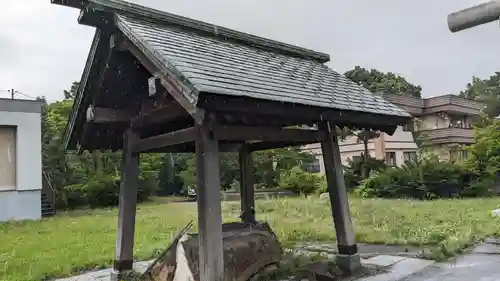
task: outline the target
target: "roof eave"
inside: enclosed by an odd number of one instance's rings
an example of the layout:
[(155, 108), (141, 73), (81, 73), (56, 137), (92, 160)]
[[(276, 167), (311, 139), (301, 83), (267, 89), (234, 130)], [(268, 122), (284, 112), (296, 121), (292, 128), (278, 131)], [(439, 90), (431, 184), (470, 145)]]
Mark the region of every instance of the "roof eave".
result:
[(99, 29), (97, 29), (94, 36), (91, 46), (84, 69), (80, 81), (79, 87), (73, 103), (73, 105), (65, 130), (63, 137), (62, 143), (63, 147), (67, 150), (75, 150), (77, 142), (77, 135), (75, 135), (75, 128), (77, 124), (83, 113), (83, 109), (82, 104), (84, 100), (89, 78), (92, 68), (94, 68), (97, 55), (101, 38), (101, 33)]
[[(285, 53), (294, 56), (317, 61), (321, 63), (325, 63), (330, 61), (330, 55), (305, 48), (273, 40), (234, 30), (208, 23), (191, 19), (162, 11), (119, 0), (88, 0), (88, 3), (82, 11), (80, 18), (83, 19), (84, 17), (93, 18), (90, 14), (106, 12), (111, 13), (122, 13), (136, 16), (146, 20), (162, 23), (174, 24), (195, 30), (211, 34), (213, 36), (218, 36), (246, 43), (256, 47), (267, 49), (273, 51)], [(80, 24), (93, 25), (95, 23), (80, 20)]]
[(88, 1), (89, 0), (51, 0), (51, 4), (54, 4), (68, 7), (80, 9), (84, 8), (87, 5)]

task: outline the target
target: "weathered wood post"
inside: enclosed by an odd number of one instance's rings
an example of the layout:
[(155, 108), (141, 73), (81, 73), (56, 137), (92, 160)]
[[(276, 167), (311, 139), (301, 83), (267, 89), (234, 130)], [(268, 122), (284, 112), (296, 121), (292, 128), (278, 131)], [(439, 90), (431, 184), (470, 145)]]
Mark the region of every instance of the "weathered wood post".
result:
[(240, 180), (240, 188), (241, 210), (241, 220), (244, 222), (255, 222), (255, 207), (254, 188), (253, 165), (252, 152), (248, 149), (248, 145), (243, 145), (239, 151)]
[(116, 242), (116, 257), (114, 262), (112, 278), (117, 278), (114, 280), (119, 280), (121, 274), (126, 271), (132, 270), (133, 262), (133, 253), (136, 209), (139, 171), (139, 153), (132, 152), (132, 145), (138, 138), (137, 134), (128, 129), (124, 134), (120, 189), (119, 198), (118, 223)]
[(338, 251), (337, 262), (339, 267), (348, 271), (352, 271), (360, 267), (361, 263), (355, 239), (355, 236), (350, 215), (347, 193), (343, 175), (341, 159), (339, 147), (335, 129), (328, 121), (321, 124), (320, 129), (326, 132), (327, 137), (321, 142), (322, 151), (323, 155), (329, 195), (336, 233)]
[(215, 138), (214, 134), (206, 124), (197, 125), (197, 133), (195, 142), (196, 152), (197, 195), (198, 217), (199, 260), (200, 280), (207, 281), (223, 281), (224, 271), (223, 255), (222, 232), (221, 198), (220, 187), (219, 156), (218, 140)]

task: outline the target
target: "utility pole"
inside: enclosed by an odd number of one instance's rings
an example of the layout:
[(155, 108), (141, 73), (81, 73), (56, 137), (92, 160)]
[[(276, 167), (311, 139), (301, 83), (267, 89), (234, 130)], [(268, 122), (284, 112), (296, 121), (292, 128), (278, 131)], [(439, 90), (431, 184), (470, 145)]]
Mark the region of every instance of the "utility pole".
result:
[(11, 99), (14, 99), (14, 95), (15, 93), (14, 89), (11, 89), (10, 93), (11, 91)]

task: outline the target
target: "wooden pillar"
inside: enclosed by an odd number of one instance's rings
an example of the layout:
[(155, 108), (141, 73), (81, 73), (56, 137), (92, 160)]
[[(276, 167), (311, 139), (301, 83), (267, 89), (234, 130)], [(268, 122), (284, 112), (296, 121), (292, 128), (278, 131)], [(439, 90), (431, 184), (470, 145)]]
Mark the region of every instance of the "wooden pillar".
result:
[(136, 210), (138, 184), (139, 168), (139, 153), (133, 153), (131, 150), (132, 145), (139, 137), (129, 129), (125, 133), (124, 137), (120, 188), (119, 199), (118, 224), (116, 242), (116, 256), (114, 264), (114, 272), (120, 275), (121, 272), (127, 271), (132, 269), (133, 261), (133, 253), (134, 237)]
[(338, 250), (339, 254), (337, 260), (339, 267), (345, 270), (351, 271), (361, 266), (350, 214), (347, 193), (344, 180), (340, 152), (335, 130), (335, 127), (328, 122), (324, 122), (320, 128), (327, 133), (327, 138), (321, 142), (322, 151), (323, 155), (329, 195), (336, 233)]
[(249, 150), (247, 145), (243, 145), (239, 151), (240, 180), (240, 187), (241, 209), (241, 220), (244, 222), (255, 222), (255, 209), (254, 186), (253, 167), (252, 152)]
[(220, 184), (219, 160), (218, 153), (218, 142), (213, 133), (206, 125), (197, 125), (196, 149), (197, 198), (198, 212), (199, 265), (200, 273), (200, 280), (207, 281), (222, 281), (224, 274), (222, 231), (221, 201)]

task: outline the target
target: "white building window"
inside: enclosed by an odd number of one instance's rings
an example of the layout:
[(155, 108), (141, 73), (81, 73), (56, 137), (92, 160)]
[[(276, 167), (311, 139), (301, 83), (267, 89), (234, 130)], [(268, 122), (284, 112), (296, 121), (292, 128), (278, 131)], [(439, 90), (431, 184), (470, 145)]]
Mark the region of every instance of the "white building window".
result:
[(407, 162), (414, 161), (417, 157), (417, 153), (414, 151), (409, 151), (407, 152), (403, 152), (403, 156), (405, 163)]
[(4, 190), (15, 189), (16, 185), (16, 153), (17, 155), (16, 146), (16, 127), (8, 126), (0, 126), (0, 190)]
[(361, 155), (357, 155), (352, 157), (352, 162), (361, 162), (363, 159)]
[(458, 149), (450, 149), (450, 159), (453, 161), (461, 162), (465, 162), (467, 160), (468, 154), (466, 150)]
[(314, 173), (320, 173), (321, 171), (320, 160), (317, 158), (316, 157), (312, 163), (308, 165), (307, 170), (307, 172)]
[(413, 120), (403, 125), (402, 130), (406, 132), (411, 132), (415, 131), (415, 123)]
[(386, 164), (392, 166), (396, 166), (396, 152), (386, 152), (385, 160)]

